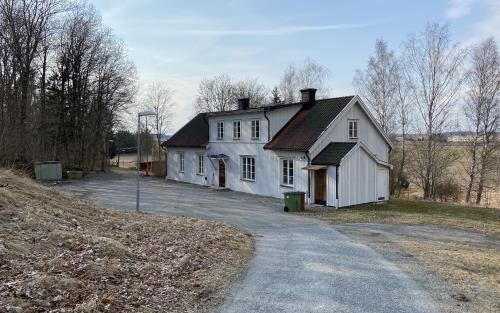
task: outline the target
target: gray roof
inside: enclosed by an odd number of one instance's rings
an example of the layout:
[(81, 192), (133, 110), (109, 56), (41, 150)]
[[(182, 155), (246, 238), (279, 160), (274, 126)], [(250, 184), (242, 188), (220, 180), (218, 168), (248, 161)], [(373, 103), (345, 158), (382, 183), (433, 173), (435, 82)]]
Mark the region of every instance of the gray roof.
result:
[(312, 160), (311, 165), (340, 165), (340, 162), (345, 155), (358, 143), (355, 142), (331, 142)]

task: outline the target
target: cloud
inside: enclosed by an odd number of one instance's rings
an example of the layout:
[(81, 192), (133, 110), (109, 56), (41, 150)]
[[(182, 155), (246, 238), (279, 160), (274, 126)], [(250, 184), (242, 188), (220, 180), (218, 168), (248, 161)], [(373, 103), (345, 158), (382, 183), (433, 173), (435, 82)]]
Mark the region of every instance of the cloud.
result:
[(448, 8), (446, 12), (446, 16), (451, 19), (457, 19), (465, 16), (469, 14), (471, 10), (472, 4), (473, 4), (475, 0), (452, 0), (451, 3), (450, 7)]
[(367, 24), (355, 23), (350, 24), (339, 24), (317, 25), (309, 25), (297, 26), (255, 29), (181, 29), (169, 29), (162, 31), (162, 35), (172, 35), (174, 36), (179, 35), (202, 36), (277, 36), (305, 32), (323, 31), (334, 30), (359, 29), (368, 26)]

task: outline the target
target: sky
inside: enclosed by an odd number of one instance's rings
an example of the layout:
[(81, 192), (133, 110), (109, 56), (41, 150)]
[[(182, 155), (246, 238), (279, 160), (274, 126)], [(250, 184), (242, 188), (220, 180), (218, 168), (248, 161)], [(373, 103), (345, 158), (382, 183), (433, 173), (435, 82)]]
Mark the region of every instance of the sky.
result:
[(406, 0), (294, 1), (250, 0), (225, 1), (219, 0), (197, 1), (137, 0), (90, 0), (102, 15), (104, 24), (110, 26), (117, 37), (121, 38), (127, 47), (130, 59), (136, 64), (140, 89), (155, 81), (161, 81), (174, 90), (174, 113), (170, 132), (174, 132), (196, 114), (193, 105), (200, 80), (225, 73), (236, 79), (258, 78), (259, 82), (272, 87), (278, 85), (284, 69), (290, 62), (300, 66), (308, 56), (329, 69), (331, 74), (328, 81), (333, 96), (355, 95), (352, 80), (356, 69), (365, 69), (369, 55), (373, 55), (375, 39), (380, 38), (386, 40), (392, 50), (399, 51), (408, 34), (422, 32), (427, 22), (448, 22), (453, 40), (466, 44), (475, 43), (491, 35), (500, 41), (500, 0)]

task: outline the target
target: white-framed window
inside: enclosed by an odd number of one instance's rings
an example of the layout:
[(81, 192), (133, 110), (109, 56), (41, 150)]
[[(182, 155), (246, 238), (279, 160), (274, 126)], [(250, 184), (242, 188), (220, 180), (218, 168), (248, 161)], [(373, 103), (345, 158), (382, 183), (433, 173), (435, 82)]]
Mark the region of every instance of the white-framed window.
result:
[(197, 174), (199, 175), (203, 175), (205, 173), (204, 168), (204, 156), (201, 154), (198, 155)]
[(282, 159), (281, 161), (282, 177), (281, 181), (282, 185), (289, 186), (293, 186), (294, 180), (294, 164), (292, 159)]
[(224, 137), (224, 123), (223, 121), (219, 121), (218, 123), (217, 121), (217, 138), (218, 140), (222, 140)]
[(179, 164), (178, 162), (179, 167), (178, 169), (180, 173), (184, 173), (184, 167), (185, 169), (184, 164), (185, 164), (184, 159), (184, 154), (183, 152), (179, 152), (178, 154), (178, 158)]
[(254, 181), (255, 181), (255, 157), (249, 156), (242, 156), (241, 159), (241, 179), (245, 180)]
[(260, 120), (252, 120), (251, 123), (251, 138), (254, 140), (258, 140), (260, 137)]
[(348, 123), (348, 131), (349, 139), (358, 139), (358, 120), (349, 120)]
[(233, 140), (239, 140), (241, 137), (241, 120), (237, 120), (233, 121)]

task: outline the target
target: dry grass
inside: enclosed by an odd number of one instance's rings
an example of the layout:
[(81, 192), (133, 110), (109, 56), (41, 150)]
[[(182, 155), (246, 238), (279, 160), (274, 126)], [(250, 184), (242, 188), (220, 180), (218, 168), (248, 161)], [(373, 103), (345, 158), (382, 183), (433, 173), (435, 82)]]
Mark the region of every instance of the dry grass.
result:
[(17, 176), (8, 171), (0, 170), (0, 312), (202, 312), (219, 303), (224, 295), (231, 281), (235, 279), (253, 251), (253, 237), (231, 226), (214, 222), (183, 218), (128, 213), (120, 211), (100, 208), (62, 193), (54, 189), (41, 186), (26, 178)]
[[(487, 242), (497, 242), (500, 238), (500, 210), (492, 208), (469, 207), (442, 203), (402, 200), (392, 200), (385, 204), (348, 209), (340, 209), (335, 211), (319, 208), (313, 208), (306, 210), (305, 215), (319, 218), (335, 224), (364, 223), (413, 225), (432, 226), (444, 233), (442, 237), (437, 236), (431, 239), (420, 236), (414, 233), (409, 233), (404, 236), (396, 234), (377, 240), (382, 242), (375, 242), (373, 236), (367, 236), (361, 232), (349, 232), (348, 235), (355, 236), (383, 254), (387, 247), (392, 245), (394, 250), (402, 250), (407, 255), (434, 270), (440, 278), (460, 292), (452, 296), (458, 301), (468, 301), (466, 311), (460, 310), (456, 307), (447, 307), (446, 312), (466, 312), (491, 313), (500, 311), (500, 253), (498, 244), (492, 244)], [(476, 244), (458, 239), (454, 240), (445, 233), (447, 229), (463, 229), (463, 233), (472, 232), (480, 233), (486, 238), (484, 244)]]
[[(425, 265), (436, 270), (439, 276), (445, 281), (461, 292), (451, 295), (456, 300), (470, 302), (468, 312), (487, 313), (500, 312), (500, 253), (497, 248), (491, 247), (480, 247), (453, 242), (408, 239), (406, 240), (400, 240), (396, 242), (404, 251)], [(454, 309), (450, 312), (456, 312)]]
[(420, 225), (418, 224), (438, 225), (458, 227), (476, 231), (483, 233), (500, 237), (500, 209), (477, 207), (470, 207), (445, 203), (396, 199), (383, 204), (364, 206), (348, 209), (341, 209), (334, 211), (320, 207), (308, 208), (303, 214), (322, 219), (335, 224), (354, 223), (376, 223)]

